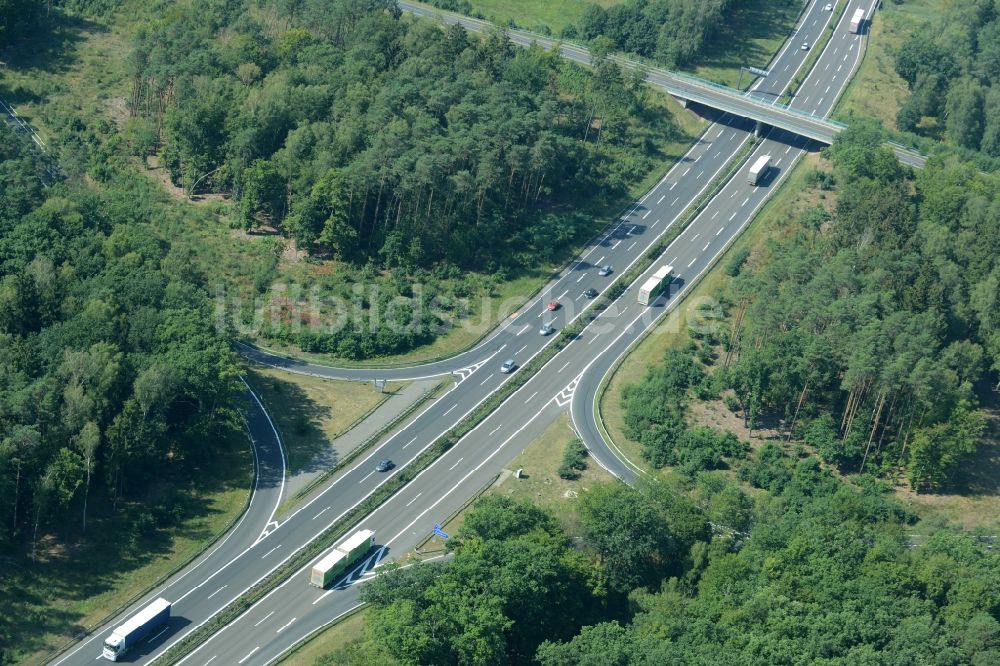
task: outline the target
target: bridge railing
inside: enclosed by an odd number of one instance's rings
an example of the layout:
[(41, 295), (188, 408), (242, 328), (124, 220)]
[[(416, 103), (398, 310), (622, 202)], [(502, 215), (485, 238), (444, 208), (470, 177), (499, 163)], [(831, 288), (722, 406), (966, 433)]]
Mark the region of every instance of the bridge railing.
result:
[(787, 104), (772, 103), (754, 97), (748, 93), (740, 91), (724, 85), (689, 74), (655, 68), (656, 73), (666, 77), (684, 81), (699, 87), (712, 89), (734, 99), (749, 103), (763, 110), (772, 110), (776, 109), (811, 121), (830, 126), (839, 130), (844, 129), (848, 126), (844, 123), (819, 116), (794, 108)]

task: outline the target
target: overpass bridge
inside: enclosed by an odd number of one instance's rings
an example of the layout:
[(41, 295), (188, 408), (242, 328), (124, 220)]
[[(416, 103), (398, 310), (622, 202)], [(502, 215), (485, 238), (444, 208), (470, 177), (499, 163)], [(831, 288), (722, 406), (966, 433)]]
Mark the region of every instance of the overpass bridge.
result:
[[(773, 126), (827, 145), (831, 144), (838, 133), (848, 126), (827, 118), (809, 114), (786, 105), (766, 101), (743, 92), (688, 75), (656, 69), (648, 71), (647, 82), (660, 88), (677, 98), (754, 120), (761, 126)], [(890, 141), (889, 146), (903, 163), (919, 168), (924, 166), (925, 158), (921, 154)]]
[[(788, 131), (826, 145), (831, 144), (836, 135), (848, 125), (761, 99), (744, 92), (689, 75), (656, 68), (619, 56), (609, 56), (614, 62), (627, 69), (646, 69), (646, 82), (677, 98), (756, 121), (760, 127), (771, 126)], [(592, 55), (585, 47), (549, 38), (519, 29), (507, 28), (506, 33), (512, 42), (524, 46), (536, 44), (546, 49), (558, 48), (563, 57), (588, 66), (592, 65)], [(496, 29), (493, 23), (441, 10), (418, 3), (399, 0), (397, 4), (403, 10), (418, 15), (434, 17), (447, 24), (458, 23), (470, 31), (483, 32)], [(920, 169), (927, 159), (919, 153), (891, 141), (889, 145), (901, 162)]]

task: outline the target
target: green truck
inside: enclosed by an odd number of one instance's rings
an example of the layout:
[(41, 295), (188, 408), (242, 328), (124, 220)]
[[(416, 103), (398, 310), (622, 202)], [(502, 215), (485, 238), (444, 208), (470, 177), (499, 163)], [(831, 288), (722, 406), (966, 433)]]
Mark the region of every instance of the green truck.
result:
[(322, 588), (327, 587), (333, 580), (344, 572), (348, 567), (371, 549), (374, 544), (374, 532), (370, 530), (360, 530), (354, 534), (338, 546), (330, 553), (314, 565), (311, 573), (310, 584)]

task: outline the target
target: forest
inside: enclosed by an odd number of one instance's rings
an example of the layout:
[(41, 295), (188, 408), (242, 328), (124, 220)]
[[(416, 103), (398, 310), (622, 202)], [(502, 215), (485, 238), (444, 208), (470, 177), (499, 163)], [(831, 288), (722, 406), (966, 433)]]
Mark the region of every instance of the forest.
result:
[[(910, 94), (896, 116), (896, 125), (901, 130), (948, 141), (971, 152), (979, 152), (991, 158), (1000, 158), (1000, 7), (992, 0), (974, 0), (968, 2), (954, 3), (936, 19), (925, 24), (910, 35), (895, 54), (895, 70), (908, 86)], [(988, 166), (995, 170), (1000, 162), (991, 161)]]
[[(406, 353), (431, 342), (470, 315), (469, 305), (497, 296), (505, 284), (563, 260), (572, 249), (590, 237), (635, 186), (669, 158), (662, 149), (689, 140), (661, 99), (609, 61), (586, 70), (538, 48), (516, 48), (502, 31), (480, 36), (400, 13), (394, 2), (361, 0), (285, 3), (196, 0), (165, 13), (154, 7), (133, 25), (122, 119), (117, 123), (68, 122), (60, 162), (73, 172), (88, 172), (98, 178), (123, 165), (143, 171), (141, 159), (168, 172), (179, 193), (226, 198), (218, 216), (242, 233), (240, 246), (214, 250), (234, 257), (266, 246), (274, 256), (252, 275), (207, 271), (244, 302), (263, 297), (293, 304), (256, 324), (251, 307), (231, 315), (238, 326), (252, 328), (251, 337), (353, 361)], [(377, 316), (347, 317), (333, 303), (356, 303), (370, 313), (396, 307), (398, 326), (374, 326)], [(307, 304), (268, 290), (284, 280), (306, 290), (315, 287), (320, 297)], [(295, 273), (278, 273), (282, 251), (296, 256)], [(304, 321), (345, 322), (336, 326), (299, 326)], [(301, 312), (315, 306), (316, 319)]]
[(577, 500), (583, 537), (574, 541), (545, 509), (499, 496), (484, 496), (466, 515), (449, 549), (454, 557), (446, 564), (420, 564), (383, 575), (362, 587), (362, 598), (369, 603), (363, 637), (321, 658), (316, 664), (540, 664), (544, 666), (702, 664), (834, 665), (993, 664), (1000, 658), (1000, 585), (997, 580), (998, 557), (974, 537), (944, 529), (917, 545), (906, 536), (916, 519), (877, 484), (851, 485), (826, 472), (815, 457), (789, 458), (781, 455), (761, 464), (781, 468), (788, 481), (770, 491), (750, 494), (722, 472), (701, 472), (680, 488), (663, 481), (641, 482), (635, 489), (617, 482), (593, 486)]
[[(631, 114), (657, 113), (645, 105), (641, 84), (604, 62), (592, 74), (540, 49), (516, 49), (500, 30), (480, 40), (456, 25), (447, 29), (402, 15), (394, 3), (386, 0), (283, 3), (256, 8), (251, 4), (198, 0), (137, 32), (131, 62), (133, 79), (128, 137), (135, 154), (158, 153), (174, 181), (188, 190), (229, 191), (237, 201), (233, 222), (249, 230), (265, 224), (279, 229), (317, 256), (382, 267), (427, 268), (443, 263), (494, 272), (558, 258), (581, 233), (579, 211), (597, 198), (619, 195), (652, 164), (649, 144), (628, 132)], [(667, 117), (658, 131), (674, 132)]]
[(1000, 181), (964, 163), (933, 160), (917, 174), (903, 168), (882, 144), (881, 129), (859, 122), (840, 135), (828, 152), (834, 168), (829, 187), (837, 190), (833, 213), (819, 206), (809, 211), (749, 266), (746, 254), (732, 258), (727, 268), (735, 277), (718, 297), (729, 312), (729, 324), (710, 336), (721, 351), (718, 364), (710, 352), (698, 363), (677, 351), (647, 373), (646, 380), (622, 391), (627, 435), (643, 444), (646, 458), (655, 466), (672, 465), (687, 473), (727, 466), (725, 458), (737, 459), (746, 452), (727, 436), (687, 426), (683, 408), (690, 396), (723, 398), (751, 430), (766, 424), (811, 447), (823, 461), (848, 473), (868, 473), (894, 481), (902, 468), (913, 490), (932, 491), (950, 485), (961, 464), (976, 450), (987, 424), (979, 396), (1000, 389)]
[(748, 0), (625, 0), (606, 8), (591, 3), (577, 26), (570, 26), (562, 36), (590, 41), (600, 37), (606, 39), (616, 50), (647, 57), (667, 66), (674, 67), (690, 64), (697, 56), (705, 43), (724, 25), (726, 12)]
[[(187, 257), (150, 231), (144, 211), (123, 188), (94, 189), (64, 181), (43, 187), (48, 162), (39, 158), (29, 140), (0, 125), (0, 455), (0, 554), (35, 556), (36, 537), (50, 529), (69, 540), (84, 536), (88, 526), (88, 508), (112, 513), (120, 501), (142, 498), (152, 486), (186, 477), (215, 454), (215, 443), (239, 426), (233, 400), (238, 387), (236, 361), (223, 332), (217, 331), (206, 289)], [(166, 514), (150, 515), (148, 529), (172, 520), (168, 505)], [(136, 526), (122, 523), (116, 532), (125, 542)]]
[(35, 0), (0, 0), (0, 48), (13, 43), (18, 39), (30, 33), (37, 28), (37, 22), (43, 19), (43, 4)]

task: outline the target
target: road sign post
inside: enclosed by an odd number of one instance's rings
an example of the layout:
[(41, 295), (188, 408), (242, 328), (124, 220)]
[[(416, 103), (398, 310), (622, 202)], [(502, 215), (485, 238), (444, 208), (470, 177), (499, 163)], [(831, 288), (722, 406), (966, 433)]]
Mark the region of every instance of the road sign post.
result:
[(449, 535), (443, 531), (440, 524), (435, 524), (433, 529), (433, 533), (437, 536), (441, 537), (443, 539), (450, 539)]

